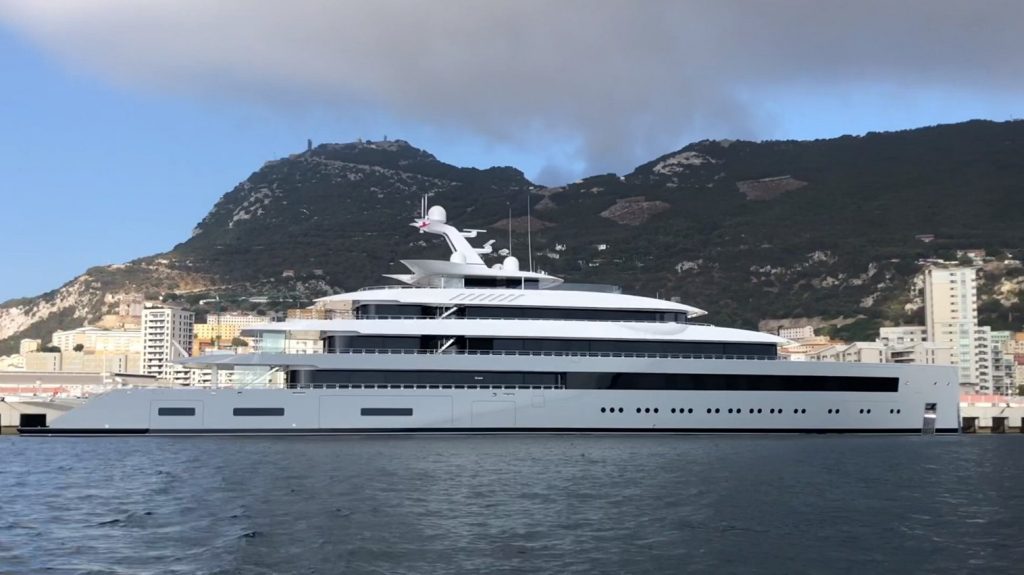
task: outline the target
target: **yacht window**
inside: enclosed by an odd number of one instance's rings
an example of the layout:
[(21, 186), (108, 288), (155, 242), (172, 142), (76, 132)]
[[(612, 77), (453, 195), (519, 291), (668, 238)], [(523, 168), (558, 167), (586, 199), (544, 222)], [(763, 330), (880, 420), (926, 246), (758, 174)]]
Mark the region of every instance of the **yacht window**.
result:
[(158, 410), (158, 416), (194, 416), (197, 410), (193, 407), (160, 407)]
[(361, 408), (360, 413), (363, 416), (413, 416), (413, 408)]
[(250, 407), (246, 408), (233, 408), (233, 416), (283, 416), (285, 412), (284, 408), (276, 407)]

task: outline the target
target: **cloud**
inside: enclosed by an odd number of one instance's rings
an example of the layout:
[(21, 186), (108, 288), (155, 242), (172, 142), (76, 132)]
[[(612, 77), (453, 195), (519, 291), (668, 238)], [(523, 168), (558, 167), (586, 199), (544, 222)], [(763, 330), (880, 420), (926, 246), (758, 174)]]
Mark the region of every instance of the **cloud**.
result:
[[(612, 0), (416, 1), (376, 0), (371, 2), (218, 0), (92, 0), (88, 2), (39, 2), (35, 0), (0, 0), (0, 20), (70, 64), (88, 69), (129, 87), (207, 97), (252, 100), (272, 106), (316, 106), (358, 116), (382, 115), (431, 129), (524, 149), (557, 146), (587, 172), (625, 171), (692, 138), (716, 135), (755, 138), (770, 133), (775, 118), (756, 102), (761, 95), (851, 90), (873, 85), (929, 90), (965, 89), (1013, 95), (1024, 92), (1024, 58), (1019, 57), (1019, 38), (1024, 37), (1024, 3), (1017, 0), (956, 1), (942, 0), (784, 0), (755, 2), (740, 0)], [(551, 177), (566, 172), (551, 164), (544, 170)]]

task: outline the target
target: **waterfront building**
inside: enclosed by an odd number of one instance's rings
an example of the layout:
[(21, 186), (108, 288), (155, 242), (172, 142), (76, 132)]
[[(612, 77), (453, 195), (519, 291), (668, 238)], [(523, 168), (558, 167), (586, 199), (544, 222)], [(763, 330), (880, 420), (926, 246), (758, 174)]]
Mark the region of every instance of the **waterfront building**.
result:
[(48, 372), (46, 373), (60, 372), (62, 365), (62, 354), (58, 352), (30, 352), (25, 355), (25, 370), (33, 372)]
[(194, 331), (194, 316), (192, 312), (170, 307), (148, 307), (143, 310), (142, 321), (143, 346), (142, 373), (166, 380), (171, 380), (173, 371), (171, 365), (173, 361), (190, 355)]
[(141, 354), (137, 352), (125, 353), (70, 352), (29, 352), (24, 357), (24, 366), (27, 371), (53, 373), (139, 373), (141, 369)]
[(15, 354), (8, 356), (0, 356), (0, 371), (23, 371), (25, 364), (24, 356), (20, 354)]
[(930, 342), (951, 345), (955, 351), (954, 358), (959, 369), (960, 383), (972, 385), (980, 391), (991, 391), (991, 360), (984, 330), (979, 330), (977, 311), (977, 269), (973, 267), (944, 267), (934, 266), (925, 269), (925, 303), (927, 338)]
[(854, 342), (832, 345), (806, 354), (806, 360), (811, 361), (845, 362), (850, 363), (886, 363), (886, 347), (878, 342)]
[(890, 363), (905, 363), (935, 365), (955, 365), (954, 348), (946, 344), (940, 344), (932, 342), (919, 342), (907, 344), (886, 346), (886, 361)]
[(28, 338), (20, 340), (19, 348), (19, 355), (25, 356), (28, 353), (39, 351), (42, 346), (42, 340), (38, 339), (31, 339)]
[(267, 317), (254, 314), (226, 313), (208, 314), (206, 323), (196, 323), (194, 327), (194, 339), (192, 343), (192, 355), (199, 355), (208, 351), (225, 350), (233, 349), (232, 341), (240, 337), (242, 329), (263, 324), (269, 321)]
[(887, 346), (901, 346), (918, 344), (927, 341), (927, 330), (926, 326), (909, 325), (905, 326), (884, 327), (880, 328), (877, 341)]
[(142, 352), (142, 333), (140, 329), (132, 329), (110, 330), (88, 326), (75, 329), (55, 331), (51, 339), (51, 345), (55, 345), (65, 352), (73, 351), (77, 345), (82, 345), (82, 351), (119, 354), (136, 353)]
[(286, 318), (290, 320), (322, 320), (349, 319), (353, 318), (351, 302), (322, 302), (308, 308), (295, 308), (287, 310)]
[(992, 384), (993, 394), (1000, 395), (1011, 395), (1015, 392), (1017, 383), (1014, 354), (1015, 345), (1014, 338), (1015, 333), (1011, 331), (992, 331), (990, 336), (992, 371)]

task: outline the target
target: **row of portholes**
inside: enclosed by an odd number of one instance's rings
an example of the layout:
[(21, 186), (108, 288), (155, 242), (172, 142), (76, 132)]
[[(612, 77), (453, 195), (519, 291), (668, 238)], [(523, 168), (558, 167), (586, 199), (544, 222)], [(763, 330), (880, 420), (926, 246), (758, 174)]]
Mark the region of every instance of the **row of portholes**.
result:
[[(773, 414), (783, 414), (783, 408), (769, 408), (766, 413)], [(760, 414), (764, 413), (763, 408), (749, 408), (747, 413), (752, 414), (756, 413)], [(728, 408), (725, 413), (732, 414), (742, 414), (743, 410), (739, 408), (736, 409)], [(709, 414), (718, 414), (721, 412), (720, 408), (707, 408), (706, 412)], [(806, 413), (806, 409), (793, 409), (794, 414)]]
[[(601, 413), (624, 413), (624, 408), (620, 407), (601, 407)], [(659, 414), (659, 408), (644, 408), (636, 407), (636, 414), (647, 413)], [(671, 413), (676, 414), (693, 413), (693, 408), (672, 408)], [(728, 408), (725, 413), (732, 414), (741, 414), (744, 410), (737, 408)], [(765, 411), (761, 408), (748, 408), (748, 414), (761, 414)], [(706, 412), (709, 414), (720, 414), (721, 408), (707, 408)], [(784, 410), (780, 409), (770, 408), (768, 414), (782, 414)], [(793, 410), (793, 414), (806, 414), (807, 410), (803, 408)], [(828, 414), (840, 414), (840, 408), (826, 410)], [(859, 414), (871, 414), (871, 408), (865, 409), (863, 408), (859, 410)], [(889, 409), (890, 414), (900, 414), (902, 409)]]
[[(625, 408), (619, 407), (600, 407), (601, 413), (623, 413)], [(659, 408), (644, 408), (636, 407), (636, 414), (647, 413), (659, 414)], [(693, 408), (671, 408), (671, 413), (685, 414), (694, 412)], [(764, 413), (763, 408), (748, 408), (748, 414), (760, 414)], [(732, 414), (742, 414), (743, 410), (739, 408), (728, 408), (725, 413)], [(707, 414), (718, 414), (722, 412), (721, 408), (707, 408)], [(783, 414), (783, 409), (770, 408), (766, 411), (770, 414)], [(794, 409), (793, 414), (806, 414), (807, 409)], [(838, 409), (834, 411), (838, 413)], [(828, 413), (832, 413), (831, 409)]]

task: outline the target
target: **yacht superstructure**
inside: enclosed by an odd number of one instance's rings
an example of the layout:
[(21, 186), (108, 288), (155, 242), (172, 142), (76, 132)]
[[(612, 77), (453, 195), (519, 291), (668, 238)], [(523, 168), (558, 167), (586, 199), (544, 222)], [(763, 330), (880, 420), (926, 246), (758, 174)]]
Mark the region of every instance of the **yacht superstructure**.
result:
[[(351, 308), (351, 319), (293, 320), (248, 328), (244, 333), (257, 339), (256, 353), (193, 357), (183, 363), (213, 370), (251, 368), (284, 375), (284, 386), (113, 390), (54, 420), (49, 427), (21, 429), (29, 434), (257, 434), (619, 432), (717, 433), (736, 432), (954, 433), (958, 431), (958, 385), (955, 367), (782, 361), (776, 352), (781, 339), (769, 334), (692, 322), (706, 312), (684, 304), (630, 295), (561, 289), (562, 279), (522, 268), (513, 256), (488, 268), (480, 255), (492, 253), (491, 242), (477, 249), (468, 242), (483, 230), (459, 230), (447, 223), (447, 213), (437, 205), (412, 223), (420, 232), (443, 235), (452, 253), (448, 260), (404, 260), (411, 273), (388, 276), (403, 283), (321, 298), (317, 306)], [(288, 342), (296, 332), (323, 342), (317, 353), (301, 352)]]

